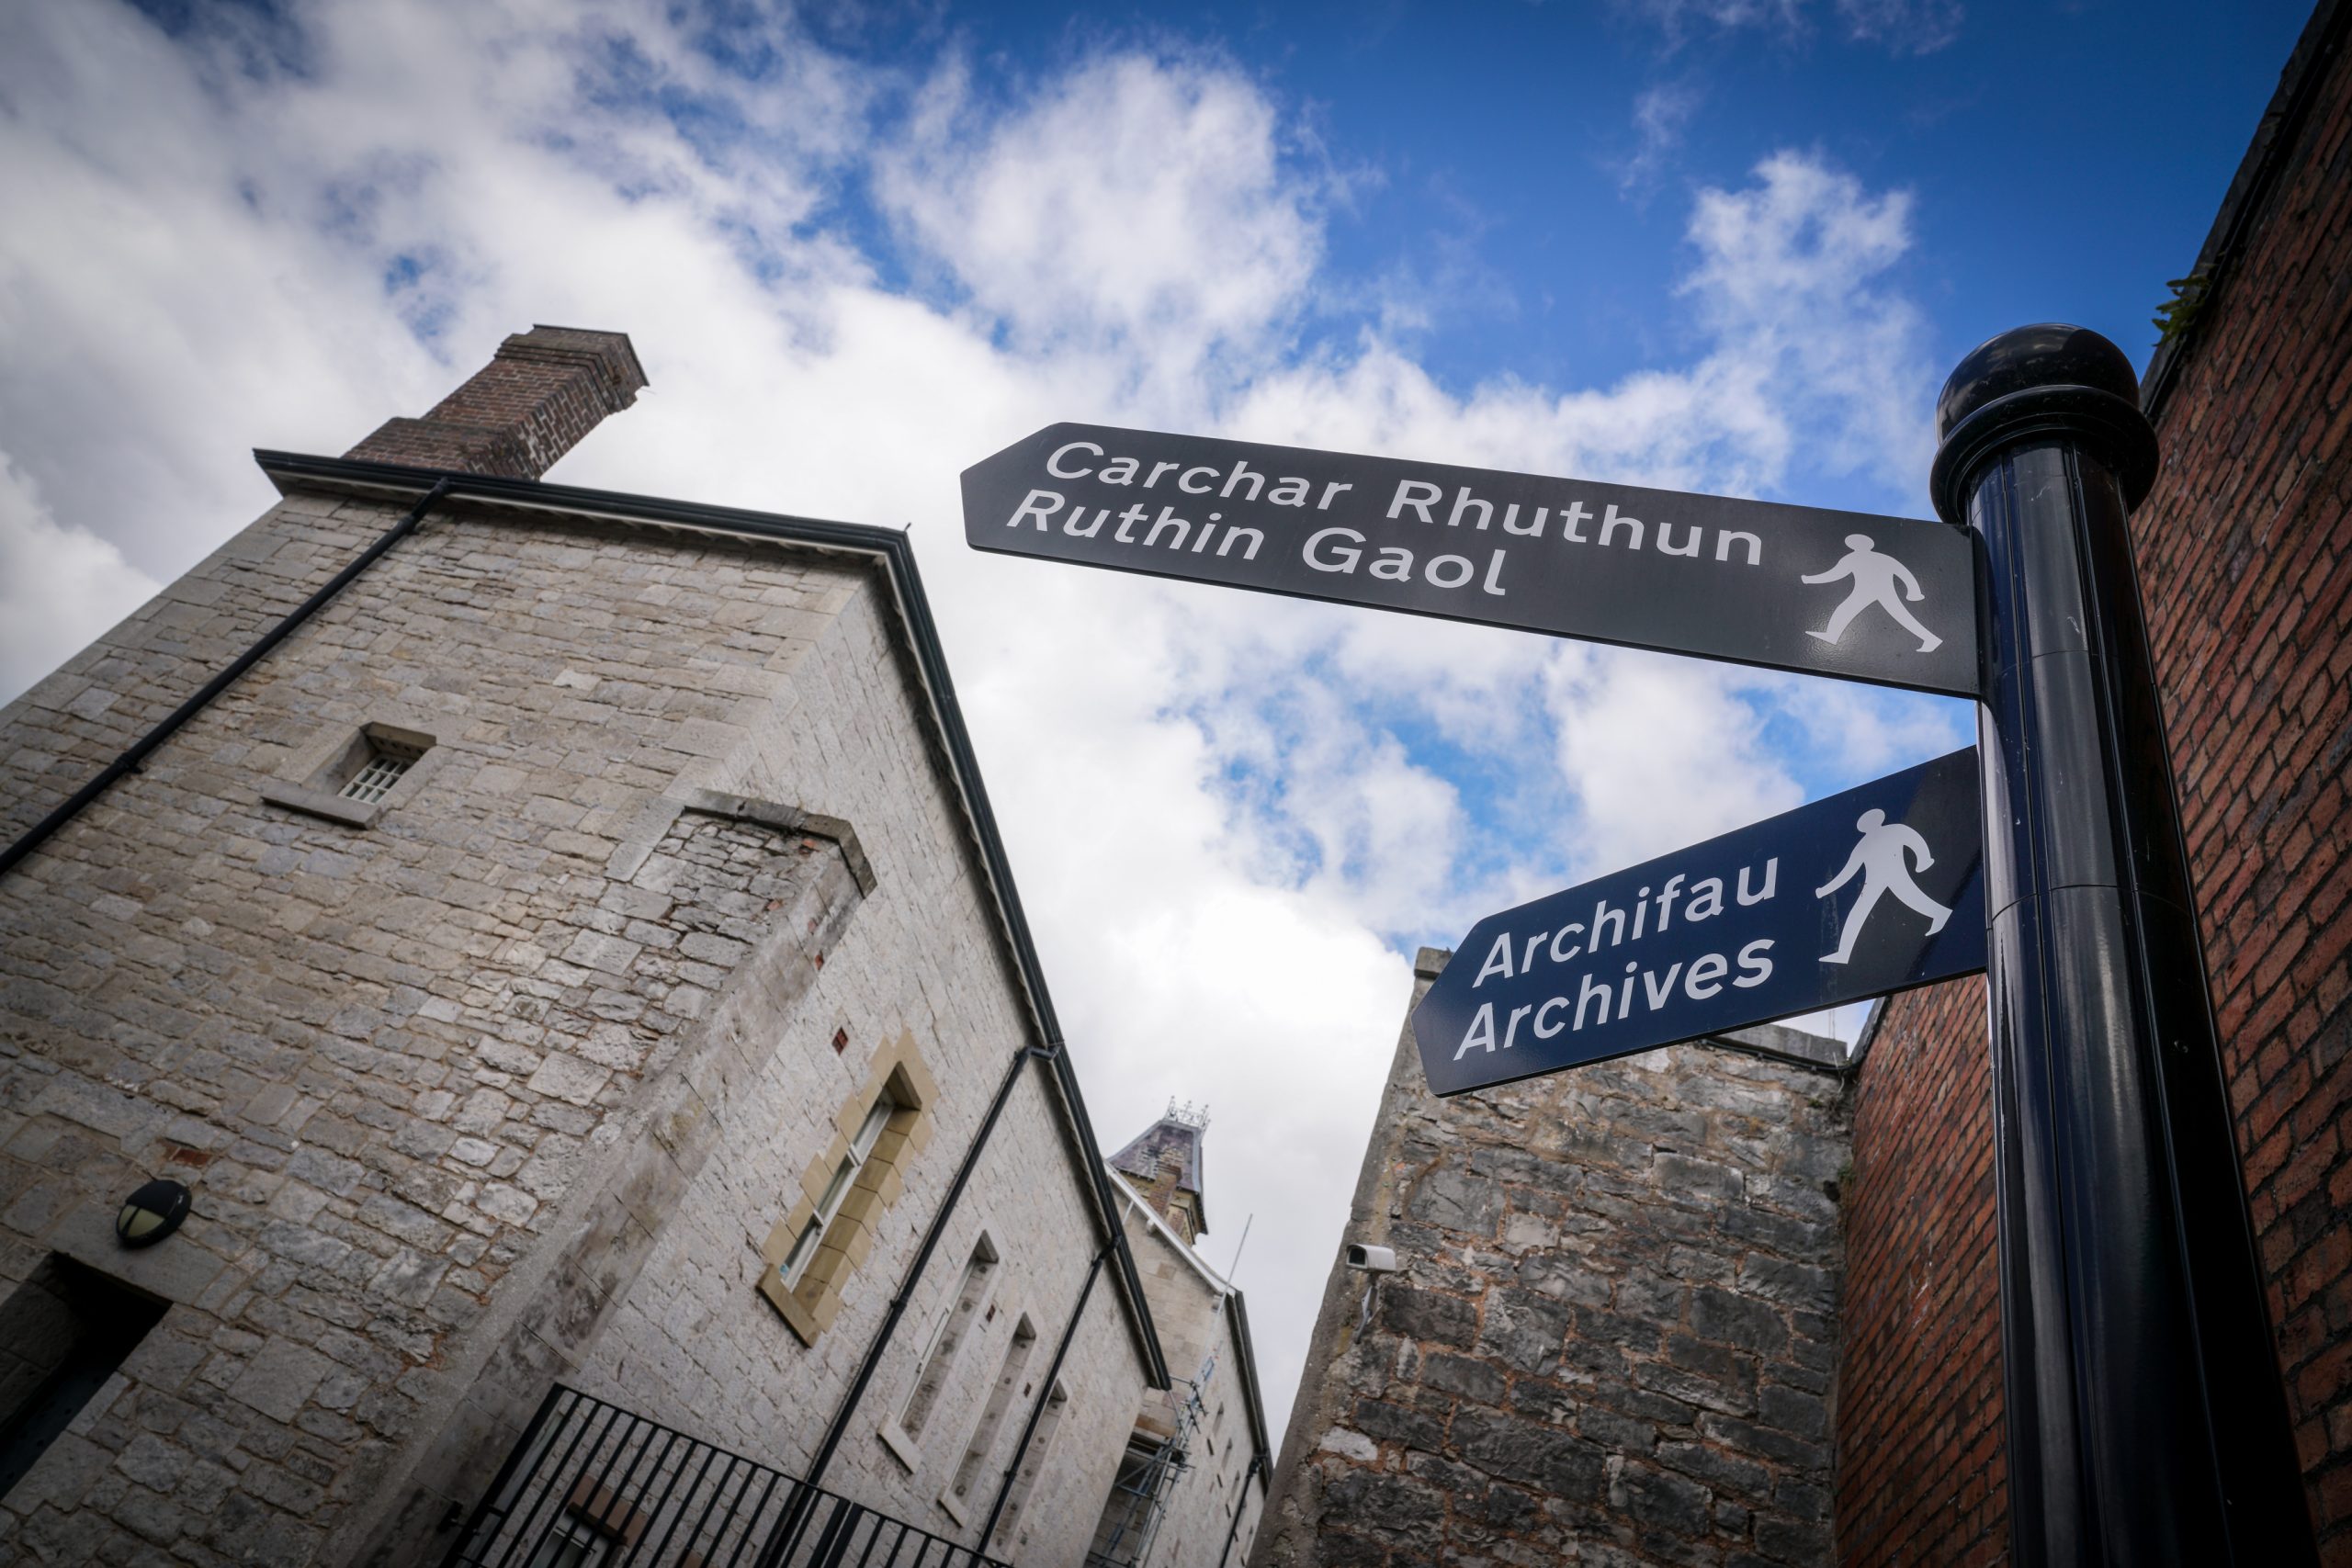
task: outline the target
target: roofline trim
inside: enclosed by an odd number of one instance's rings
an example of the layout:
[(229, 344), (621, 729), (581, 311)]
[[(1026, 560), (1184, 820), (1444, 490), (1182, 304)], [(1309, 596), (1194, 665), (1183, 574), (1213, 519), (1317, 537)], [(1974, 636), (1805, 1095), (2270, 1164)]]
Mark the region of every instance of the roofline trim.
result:
[(881, 563), (950, 773), (962, 798), (965, 818), (1041, 1045), (1053, 1048), (1052, 1067), (1074, 1134), (1099, 1220), (1115, 1247), (1120, 1288), (1153, 1387), (1168, 1387), (1168, 1371), (1097, 1141), (1079, 1087), (955, 691), (907, 533), (898, 530), (509, 478), (256, 448), (254, 461), (281, 491), (302, 486), (402, 499), (444, 484), (443, 503), (466, 499), (626, 524), (684, 529), (867, 558)]
[[(2298, 145), (2300, 133), (2334, 57), (2342, 51), (2352, 10), (2340, 0), (2319, 0), (2285, 65), (2188, 276), (2204, 278), (2200, 313), (2232, 276), (2286, 163)], [(2157, 344), (2141, 383), (2142, 410), (2153, 423), (2157, 420), (2188, 356), (2202, 334), (2193, 321), (2180, 335)]]
[(1161, 1238), (1175, 1249), (1217, 1292), (1229, 1320), (1233, 1323), (1248, 1413), (1256, 1450), (1270, 1468), (1273, 1457), (1268, 1440), (1261, 1395), (1241, 1292), (1198, 1256), (1197, 1249), (1185, 1243), (1117, 1168), (1104, 1166), (1114, 1187)]

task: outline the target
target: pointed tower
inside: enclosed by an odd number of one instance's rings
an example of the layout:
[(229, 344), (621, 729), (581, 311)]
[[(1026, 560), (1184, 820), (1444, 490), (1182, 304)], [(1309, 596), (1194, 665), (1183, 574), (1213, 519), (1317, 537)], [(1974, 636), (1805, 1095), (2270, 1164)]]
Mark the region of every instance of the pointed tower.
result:
[(1162, 1118), (1116, 1153), (1109, 1162), (1188, 1245), (1207, 1232), (1203, 1193), (1202, 1146), (1208, 1120), (1206, 1108), (1171, 1101)]

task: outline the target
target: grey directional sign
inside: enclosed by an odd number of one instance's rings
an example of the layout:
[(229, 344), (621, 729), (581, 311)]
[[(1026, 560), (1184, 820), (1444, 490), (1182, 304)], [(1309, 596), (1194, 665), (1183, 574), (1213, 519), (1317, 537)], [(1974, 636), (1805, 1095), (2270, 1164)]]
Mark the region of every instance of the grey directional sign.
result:
[(962, 477), (967, 543), (983, 549), (1459, 619), (1951, 694), (1973, 696), (1978, 690), (1973, 552), (1965, 534), (1945, 525), (1753, 501), (1067, 423), (1049, 427), (966, 470)]
[(1970, 748), (1657, 859), (1479, 920), (1413, 1014), (1413, 1027), (1429, 1085), (1447, 1096), (1826, 1008), (1984, 969), (1987, 949), (1976, 751)]

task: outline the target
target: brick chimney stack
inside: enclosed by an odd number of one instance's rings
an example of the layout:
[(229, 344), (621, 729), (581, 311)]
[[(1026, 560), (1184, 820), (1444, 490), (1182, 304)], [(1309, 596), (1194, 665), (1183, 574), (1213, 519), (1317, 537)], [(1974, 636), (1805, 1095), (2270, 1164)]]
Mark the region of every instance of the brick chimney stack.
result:
[(608, 415), (628, 408), (647, 380), (626, 333), (535, 325), (528, 333), (510, 335), (490, 363), (421, 419), (392, 418), (346, 454), (348, 457), (535, 480)]

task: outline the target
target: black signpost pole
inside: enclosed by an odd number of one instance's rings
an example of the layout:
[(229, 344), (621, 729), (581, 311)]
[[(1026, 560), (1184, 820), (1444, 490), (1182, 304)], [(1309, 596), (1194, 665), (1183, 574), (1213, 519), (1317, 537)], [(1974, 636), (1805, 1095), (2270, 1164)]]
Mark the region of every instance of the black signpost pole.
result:
[(2041, 324), (2004, 333), (1963, 359), (1942, 390), (1933, 495), (1944, 520), (1972, 529), (1981, 553), (1984, 687), (1980, 721), (2012, 1562), (2021, 1567), (2307, 1564), (2316, 1562), (2245, 1202), (2181, 832), (2125, 519), (2153, 483), (2158, 457), (2128, 360), (2112, 344), (2083, 329)]

